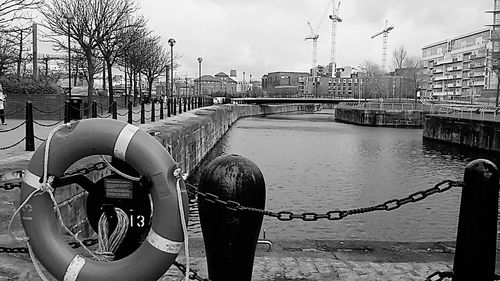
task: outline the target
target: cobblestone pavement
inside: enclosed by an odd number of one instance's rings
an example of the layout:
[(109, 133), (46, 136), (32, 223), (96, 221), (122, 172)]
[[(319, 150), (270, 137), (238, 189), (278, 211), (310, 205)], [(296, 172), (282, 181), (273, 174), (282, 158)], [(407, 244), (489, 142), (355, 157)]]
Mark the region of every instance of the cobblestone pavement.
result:
[[(332, 258), (290, 257), (256, 257), (254, 264), (252, 280), (259, 281), (304, 281), (315, 280), (319, 281), (348, 280), (384, 281), (391, 280), (415, 280), (424, 281), (428, 276), (436, 271), (451, 271), (451, 265), (447, 262), (413, 263), (415, 262), (396, 263), (382, 262), (384, 263), (351, 261), (344, 261)], [(195, 258), (190, 260), (192, 268), (202, 277), (207, 278), (208, 276), (205, 258)], [(180, 280), (183, 276), (177, 268), (172, 267), (162, 279), (162, 281), (173, 280)], [(180, 262), (185, 262), (181, 258)]]

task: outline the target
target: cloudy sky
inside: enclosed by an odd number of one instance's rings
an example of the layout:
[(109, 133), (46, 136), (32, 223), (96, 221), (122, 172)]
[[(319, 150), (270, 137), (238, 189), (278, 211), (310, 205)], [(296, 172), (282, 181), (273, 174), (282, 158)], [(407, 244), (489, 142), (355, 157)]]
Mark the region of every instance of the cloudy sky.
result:
[[(303, 40), (309, 33), (307, 19), (316, 29), (332, 0), (181, 0), (141, 0), (140, 5), (144, 16), (149, 19), (149, 27), (166, 42), (171, 36), (177, 40), (174, 52), (182, 55), (179, 75), (197, 75), (197, 57), (203, 57), (203, 73), (213, 74), (220, 71), (238, 70), (239, 76), (242, 71), (259, 78), (267, 72), (280, 71), (308, 71), (312, 61), (312, 42)], [(411, 55), (420, 56), (420, 50), (422, 46), (454, 36), (481, 29), (492, 22), (492, 16), (484, 12), (493, 8), (493, 0), (341, 0), (340, 15), (344, 21), (338, 25), (337, 54), (338, 65), (347, 65), (356, 66), (366, 59), (381, 63), (382, 37), (371, 39), (372, 35), (383, 29), (386, 19), (396, 27), (389, 35), (389, 58), (394, 48), (403, 45)], [(318, 64), (328, 64), (330, 60), (331, 22), (326, 16), (319, 29), (318, 56)]]
[[(141, 9), (141, 13), (149, 20), (149, 27), (155, 34), (160, 36), (168, 48), (168, 38), (175, 38), (177, 42), (174, 52), (181, 55), (180, 67), (176, 72), (176, 76), (198, 77), (198, 57), (203, 57), (203, 74), (213, 74), (223, 71), (229, 74), (229, 70), (236, 69), (240, 78), (245, 71), (247, 81), (250, 74), (256, 79), (269, 72), (280, 71), (309, 71), (312, 63), (312, 40), (304, 41), (305, 37), (310, 34), (307, 21), (311, 22), (313, 28), (317, 28), (320, 36), (318, 43), (318, 64), (327, 65), (330, 61), (331, 31), (331, 21), (327, 18), (331, 11), (331, 0), (154, 0), (137, 0)], [(392, 50), (402, 45), (408, 50), (409, 55), (420, 56), (422, 46), (458, 35), (482, 29), (492, 22), (492, 15), (484, 12), (493, 9), (493, 0), (342, 0), (340, 8), (340, 16), (344, 21), (338, 24), (337, 33), (337, 66), (349, 65), (355, 67), (367, 60), (381, 64), (382, 48), (382, 35), (372, 40), (370, 37), (384, 28), (386, 18), (395, 27), (389, 36), (388, 60), (391, 60)]]

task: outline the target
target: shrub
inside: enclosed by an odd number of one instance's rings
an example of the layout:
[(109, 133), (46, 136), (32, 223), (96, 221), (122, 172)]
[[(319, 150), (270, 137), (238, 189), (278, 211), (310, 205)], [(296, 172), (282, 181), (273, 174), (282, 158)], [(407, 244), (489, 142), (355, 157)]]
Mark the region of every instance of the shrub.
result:
[(3, 87), (4, 92), (6, 95), (13, 94), (63, 94), (63, 90), (56, 84), (52, 82), (44, 82), (34, 81), (30, 79), (22, 78), (18, 80), (14, 78), (2, 77), (0, 81)]

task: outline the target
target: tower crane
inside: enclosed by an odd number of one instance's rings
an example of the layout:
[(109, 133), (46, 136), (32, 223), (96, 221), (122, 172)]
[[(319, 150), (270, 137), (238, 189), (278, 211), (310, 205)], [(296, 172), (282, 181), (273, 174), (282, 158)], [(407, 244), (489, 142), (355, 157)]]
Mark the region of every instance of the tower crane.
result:
[(313, 73), (314, 75), (316, 71), (315, 70), (317, 66), (317, 43), (319, 36), (313, 29), (310, 22), (308, 20), (307, 23), (311, 32), (304, 40), (304, 41), (308, 40), (312, 40), (313, 41), (313, 45), (312, 64)]
[(338, 3), (337, 8), (335, 8), (335, 0), (332, 0), (332, 13), (329, 17), (332, 22), (332, 26), (331, 47), (331, 58), (332, 76), (333, 78), (336, 68), (336, 46), (337, 28), (337, 24), (338, 22), (342, 22), (342, 20), (339, 16), (340, 0)]
[(394, 29), (394, 25), (389, 25), (387, 19), (385, 23), (385, 28), (380, 32), (377, 33), (371, 37), (372, 39), (382, 34), (383, 36), (382, 56), (382, 69), (385, 73), (386, 69), (387, 59), (387, 54), (388, 36), (389, 32)]

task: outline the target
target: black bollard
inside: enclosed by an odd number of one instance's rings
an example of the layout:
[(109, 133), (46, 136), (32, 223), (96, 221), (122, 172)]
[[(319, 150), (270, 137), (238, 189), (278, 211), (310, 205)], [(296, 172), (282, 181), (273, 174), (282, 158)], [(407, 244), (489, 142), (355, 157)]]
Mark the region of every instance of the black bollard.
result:
[[(210, 281), (218, 281), (251, 280), (256, 246), (263, 218), (262, 214), (230, 210), (218, 204), (211, 203), (202, 199), (198, 201), (200, 221), (204, 239)], [(239, 202), (242, 206), (263, 209), (265, 205), (265, 184), (262, 174), (257, 166), (248, 159), (235, 155), (224, 155), (209, 163), (202, 173), (198, 191), (217, 195), (221, 200)]]
[(496, 252), (497, 219), (498, 211), (499, 181), (499, 175), (497, 167), (492, 162), (482, 159), (472, 161), (466, 168), (464, 176), (465, 185), (462, 192), (457, 235), (456, 249), (453, 268), (454, 274), (453, 281), (477, 280), (494, 281)]

